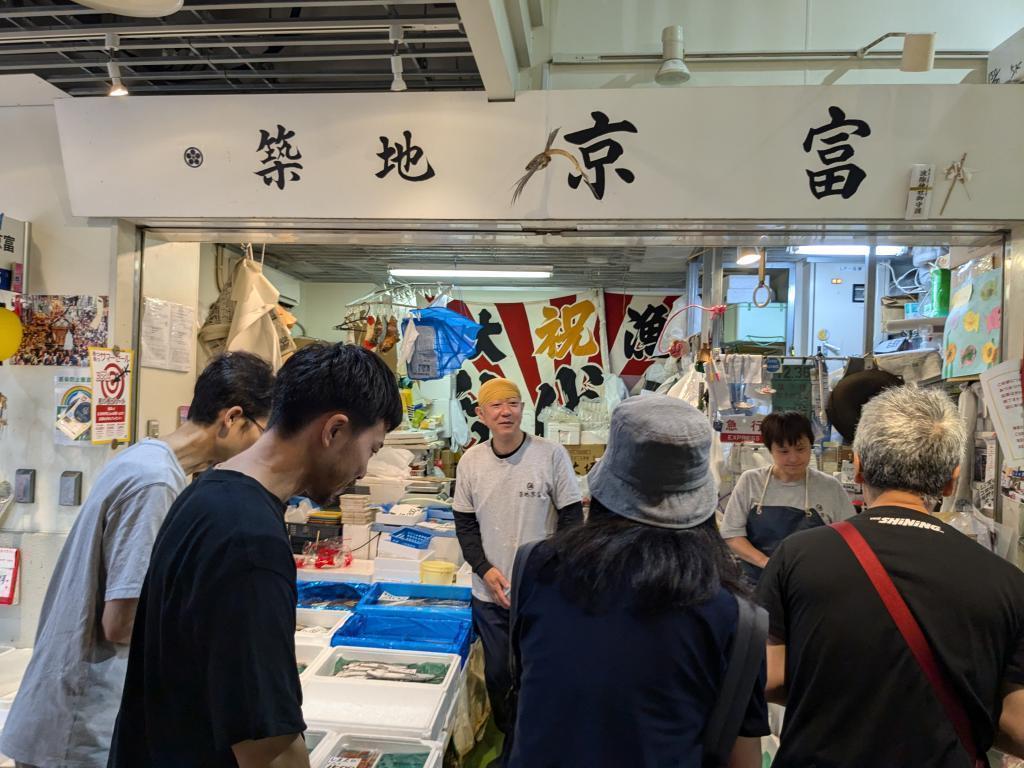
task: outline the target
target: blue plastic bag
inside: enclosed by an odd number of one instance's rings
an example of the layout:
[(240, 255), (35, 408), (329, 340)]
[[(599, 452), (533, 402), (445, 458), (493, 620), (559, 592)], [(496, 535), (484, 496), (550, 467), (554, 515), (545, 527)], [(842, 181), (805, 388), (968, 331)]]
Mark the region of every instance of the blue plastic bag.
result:
[[(478, 335), (483, 327), (455, 311), (440, 307), (430, 307), (409, 313), (418, 333), (411, 358), (406, 366), (410, 380), (430, 380), (439, 379), (459, 370), (464, 362), (475, 355)], [(410, 320), (403, 321), (403, 334), (407, 332)]]

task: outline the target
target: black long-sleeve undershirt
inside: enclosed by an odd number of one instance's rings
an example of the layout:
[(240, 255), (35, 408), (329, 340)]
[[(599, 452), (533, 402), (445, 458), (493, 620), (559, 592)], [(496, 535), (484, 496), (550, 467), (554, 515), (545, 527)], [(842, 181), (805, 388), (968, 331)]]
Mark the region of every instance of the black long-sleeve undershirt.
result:
[[(484, 549), (479, 521), (475, 513), (466, 513), (454, 512), (457, 537), (464, 557), (476, 574), (482, 578), (493, 566), (487, 558)], [(561, 531), (581, 523), (583, 519), (583, 511), (582, 502), (576, 502), (557, 510), (557, 530)]]

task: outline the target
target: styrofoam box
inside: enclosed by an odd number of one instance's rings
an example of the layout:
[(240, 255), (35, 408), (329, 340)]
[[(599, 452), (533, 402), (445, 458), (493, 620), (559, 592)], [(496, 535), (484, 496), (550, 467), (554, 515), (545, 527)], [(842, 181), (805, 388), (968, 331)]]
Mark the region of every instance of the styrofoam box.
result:
[[(327, 724), (340, 731), (347, 730), (377, 736), (397, 736), (416, 739), (437, 740), (447, 725), (458, 690), (461, 661), (458, 655), (336, 646), (318, 659), (310, 674), (303, 678), (303, 712), (307, 720)], [(341, 655), (348, 659), (397, 663), (448, 663), (448, 672), (441, 685), (379, 680), (340, 679), (333, 676), (334, 667)]]
[(311, 768), (324, 768), (329, 764), (330, 758), (345, 750), (377, 750), (385, 754), (405, 754), (426, 752), (429, 756), (424, 764), (424, 768), (441, 768), (443, 759), (443, 750), (442, 745), (436, 742), (417, 739), (407, 739), (395, 737), (389, 738), (383, 738), (352, 733), (345, 733), (340, 735), (329, 752), (320, 761), (315, 763), (311, 761)]
[(402, 515), (393, 514), (381, 511), (376, 514), (376, 522), (382, 524), (388, 525), (411, 526), (426, 519), (426, 513), (422, 508), (414, 514)]
[(352, 615), (352, 611), (342, 610), (298, 608), (296, 612), (297, 616), (297, 623), (313, 629), (297, 630), (295, 637), (297, 644), (301, 643), (324, 646), (329, 645), (330, 641), (334, 634)]
[[(327, 760), (340, 737), (339, 733), (329, 725), (309, 722), (304, 736), (309, 754), (309, 761), (311, 766), (316, 766)], [(312, 740), (312, 749), (309, 747)]]
[(415, 559), (392, 558), (379, 556), (374, 562), (374, 581), (389, 581), (403, 583), (420, 583), (420, 567), (423, 561), (433, 558), (435, 552), (429, 550), (418, 550), (419, 556)]
[(320, 569), (310, 568), (303, 568), (297, 569), (297, 580), (310, 582), (323, 581), (334, 581), (358, 583), (369, 583), (373, 580), (374, 564), (372, 560), (360, 559), (354, 559), (351, 565), (345, 568)]
[(423, 554), (431, 550), (430, 546), (424, 549), (420, 549), (397, 543), (391, 541), (391, 534), (383, 534), (378, 544), (377, 561), (384, 559), (414, 560), (418, 562), (423, 560)]
[(311, 674), (314, 669), (319, 669), (321, 657), (329, 654), (328, 647), (319, 643), (296, 642), (295, 649), (297, 664), (303, 664), (307, 666), (300, 674), (300, 680), (304, 679)]
[(389, 478), (364, 477), (359, 483), (368, 487), (370, 491), (369, 498), (369, 504), (391, 504), (396, 503), (404, 496), (410, 480)]

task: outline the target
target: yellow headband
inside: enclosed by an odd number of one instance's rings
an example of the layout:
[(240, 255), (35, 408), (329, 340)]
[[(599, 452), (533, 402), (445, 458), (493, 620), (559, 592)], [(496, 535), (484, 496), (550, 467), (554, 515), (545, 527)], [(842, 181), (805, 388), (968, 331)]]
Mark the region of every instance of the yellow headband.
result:
[(521, 399), (521, 394), (517, 385), (508, 379), (499, 378), (489, 380), (482, 385), (478, 392), (477, 398), (479, 406), (484, 406), (490, 403), (513, 398)]

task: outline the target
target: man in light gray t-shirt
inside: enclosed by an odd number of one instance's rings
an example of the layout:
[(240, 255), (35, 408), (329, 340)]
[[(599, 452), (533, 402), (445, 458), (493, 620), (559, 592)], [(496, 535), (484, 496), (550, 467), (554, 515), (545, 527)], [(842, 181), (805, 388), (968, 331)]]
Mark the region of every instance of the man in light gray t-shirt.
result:
[(185, 487), (191, 474), (231, 457), (256, 441), (269, 412), (273, 385), (273, 372), (263, 360), (245, 353), (231, 353), (214, 359), (198, 379), (188, 422), (162, 440), (148, 440), (118, 452), (96, 479), (61, 552), (43, 604), (32, 657), (3, 730), (0, 750), (20, 765), (42, 768), (105, 768), (125, 678), (134, 615), (158, 532), (173, 502)]

